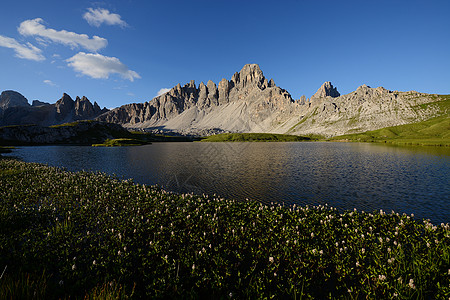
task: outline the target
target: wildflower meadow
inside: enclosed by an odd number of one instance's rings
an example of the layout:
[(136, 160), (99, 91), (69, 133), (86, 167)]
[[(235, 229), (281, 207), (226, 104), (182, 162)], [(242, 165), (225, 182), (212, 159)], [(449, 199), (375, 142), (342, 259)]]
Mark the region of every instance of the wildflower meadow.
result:
[(120, 180), (102, 173), (77, 172), (9, 159), (0, 159), (0, 294), (7, 298), (49, 298), (92, 299), (108, 297), (112, 299), (172, 298), (263, 299), (281, 298), (304, 299), (342, 298), (347, 299), (450, 299), (450, 224), (432, 224), (427, 220), (418, 220), (412, 216), (391, 212), (340, 211), (328, 206), (309, 207), (285, 206), (278, 204), (267, 205), (252, 201), (236, 201), (215, 196), (170, 193), (158, 187), (135, 184), (130, 180)]

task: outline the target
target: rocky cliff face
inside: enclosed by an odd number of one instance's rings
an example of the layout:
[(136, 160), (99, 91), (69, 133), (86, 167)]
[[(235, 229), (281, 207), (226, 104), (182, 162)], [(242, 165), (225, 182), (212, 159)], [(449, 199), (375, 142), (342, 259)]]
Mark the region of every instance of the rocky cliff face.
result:
[(233, 75), (230, 80), (222, 79), (216, 87), (215, 82), (201, 83), (196, 87), (194, 80), (183, 86), (179, 84), (166, 93), (147, 102), (125, 105), (110, 111), (98, 117), (99, 120), (121, 124), (130, 128), (144, 128), (173, 131), (186, 134), (200, 134), (206, 132), (262, 132), (304, 134), (314, 133), (329, 136), (358, 132), (420, 121), (438, 115), (447, 113), (438, 105), (423, 105), (440, 100), (438, 96), (414, 92), (397, 92), (389, 91), (381, 87), (373, 88), (363, 85), (354, 92), (341, 96), (337, 89), (329, 82), (325, 82), (310, 99), (303, 98), (294, 101), (287, 91), (276, 86), (273, 79), (267, 81), (258, 65), (249, 63)]
[(337, 90), (331, 83), (332, 82), (325, 82), (311, 98), (324, 98), (329, 96), (335, 98), (340, 96), (340, 94)]
[(230, 80), (222, 79), (217, 86), (214, 82), (210, 81), (205, 85), (202, 81), (197, 88), (194, 81), (183, 86), (179, 84), (166, 93), (146, 103), (124, 105), (100, 116), (99, 120), (121, 124), (127, 127), (156, 128), (188, 133), (216, 128), (231, 131), (261, 132), (266, 131), (270, 123), (283, 121), (286, 115), (293, 113), (297, 108), (298, 104), (294, 101), (288, 92), (276, 86), (273, 80), (268, 81), (257, 64), (244, 65), (240, 72), (236, 72)]
[(323, 97), (312, 97), (311, 100), (301, 107), (299, 116), (292, 118), (297, 121), (288, 130), (289, 133), (301, 134), (316, 133), (331, 136), (368, 131), (386, 127), (418, 122), (437, 116), (444, 115), (449, 113), (444, 106), (438, 103), (446, 98), (440, 98), (439, 95), (433, 95), (415, 92), (414, 91), (406, 92), (390, 91), (382, 87), (372, 88), (363, 84), (354, 92), (334, 98), (329, 96)]
[(95, 101), (93, 105), (84, 95), (81, 99), (78, 96), (75, 101), (68, 95), (64, 93), (62, 97), (54, 104), (49, 104), (38, 100), (34, 100), (32, 105), (29, 104), (27, 99), (19, 93), (14, 91), (4, 91), (0, 97), (0, 126), (11, 125), (33, 124), (46, 126), (65, 123), (80, 120), (88, 120), (94, 118), (109, 110), (100, 108)]
[(29, 105), (28, 101), (24, 96), (17, 92), (10, 90), (6, 90), (8, 91), (3, 91), (0, 96), (0, 109), (4, 110), (11, 107), (28, 107)]
[(100, 108), (96, 103), (92, 104), (86, 97), (73, 99), (65, 93), (55, 104), (49, 104), (35, 100), (31, 107), (25, 97), (16, 92), (6, 90), (0, 97), (0, 126), (20, 124), (36, 124), (45, 126), (93, 118), (106, 122), (117, 123), (129, 128), (142, 128), (161, 131), (172, 131), (185, 134), (203, 135), (218, 132), (256, 132), (301, 134), (320, 134), (328, 136), (359, 132), (421, 121), (436, 116), (448, 114), (447, 105), (441, 105), (440, 101), (444, 99), (439, 96), (415, 92), (406, 92), (390, 91), (381, 87), (373, 88), (363, 85), (351, 93), (342, 96), (330, 82), (325, 82), (309, 100), (304, 96), (294, 101), (289, 93), (276, 85), (273, 79), (267, 80), (257, 64), (247, 64), (229, 80), (223, 78), (217, 85), (209, 80), (205, 85), (202, 81), (197, 87), (193, 80), (183, 86), (178, 84), (168, 92), (147, 102), (124, 105), (110, 111)]

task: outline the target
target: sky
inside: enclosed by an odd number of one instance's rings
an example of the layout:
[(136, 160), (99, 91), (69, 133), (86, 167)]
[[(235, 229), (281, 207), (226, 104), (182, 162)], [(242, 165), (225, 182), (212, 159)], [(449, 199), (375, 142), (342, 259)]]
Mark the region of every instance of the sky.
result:
[(374, 87), (382, 86), (390, 90), (406, 91), (413, 90), (427, 93), (450, 94), (450, 1), (421, 0), (333, 1), (294, 0), (290, 1), (243, 0), (215, 1), (155, 1), (139, 0), (79, 1), (16, 0), (2, 2), (0, 33), (0, 90), (16, 90), (29, 99), (55, 103), (65, 92), (73, 98), (84, 96), (104, 107), (113, 108), (124, 104), (148, 101), (179, 83), (183, 85), (193, 79), (197, 84), (211, 80), (217, 84), (223, 78), (229, 79), (247, 63), (258, 63), (267, 79), (273, 78), (277, 86), (285, 89), (296, 99), (312, 96), (325, 81), (331, 81), (341, 94), (347, 94), (364, 84)]

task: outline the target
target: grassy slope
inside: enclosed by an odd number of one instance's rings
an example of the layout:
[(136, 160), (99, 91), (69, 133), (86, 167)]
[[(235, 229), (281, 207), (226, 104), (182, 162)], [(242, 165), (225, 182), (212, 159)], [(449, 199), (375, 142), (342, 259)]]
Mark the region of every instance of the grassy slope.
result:
[(210, 136), (205, 138), (200, 141), (205, 142), (283, 142), (306, 141), (311, 140), (310, 137), (297, 136), (293, 135), (281, 134), (257, 133), (226, 133), (220, 134)]
[(450, 119), (448, 115), (445, 115), (421, 122), (384, 128), (372, 131), (368, 131), (363, 133), (345, 135), (333, 137), (331, 140), (345, 140), (365, 142), (380, 142), (397, 144), (412, 145), (444, 146), (450, 146)]

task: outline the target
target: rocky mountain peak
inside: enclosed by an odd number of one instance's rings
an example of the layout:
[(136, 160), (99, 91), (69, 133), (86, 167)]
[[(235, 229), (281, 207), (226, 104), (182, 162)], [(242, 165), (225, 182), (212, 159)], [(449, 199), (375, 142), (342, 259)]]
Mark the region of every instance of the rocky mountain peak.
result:
[(27, 99), (21, 94), (15, 91), (11, 90), (6, 90), (8, 91), (3, 91), (0, 96), (0, 108), (2, 109), (6, 109), (10, 107), (25, 106), (30, 106)]
[(246, 64), (238, 74), (237, 72), (232, 76), (231, 81), (235, 87), (239, 89), (244, 88), (248, 86), (256, 86), (261, 89), (264, 89), (269, 86), (269, 84), (264, 76), (262, 71), (259, 66), (260, 65), (254, 64)]
[(276, 87), (275, 83), (273, 79), (270, 79), (269, 84), (268, 82), (268, 87)]
[(74, 101), (68, 94), (64, 93), (63, 92), (63, 96), (55, 103), (59, 104), (57, 103), (64, 104), (68, 104), (72, 102), (74, 102)]
[(68, 94), (64, 93), (63, 94), (62, 98), (58, 100), (55, 104), (55, 108), (57, 113), (57, 122), (61, 122), (66, 119), (69, 118), (73, 111), (75, 106), (75, 102), (74, 101)]
[(190, 82), (185, 85), (185, 87), (189, 88), (194, 89), (196, 88), (195, 81), (196, 80), (191, 80)]
[(364, 84), (360, 86), (356, 89), (356, 93), (360, 94), (364, 94), (371, 89), (371, 87), (365, 84)]
[(263, 76), (263, 73), (258, 64), (247, 64), (243, 66), (244, 67), (240, 70), (239, 74), (244, 77), (248, 75), (257, 74)]
[(332, 83), (328, 81), (323, 84), (322, 85), (312, 97), (313, 98), (323, 98), (329, 96), (334, 98), (335, 97), (339, 97), (340, 95), (340, 94), (336, 88), (331, 84)]
[(28, 102), (20, 93), (12, 91), (4, 91), (0, 96), (1, 103), (5, 106), (4, 110), (0, 108), (0, 126), (11, 125), (34, 124), (46, 126), (81, 120), (92, 119), (109, 110), (107, 108), (101, 109), (97, 103), (92, 104), (86, 96), (80, 97), (77, 96), (75, 102), (67, 93), (63, 93), (62, 97), (53, 104), (37, 100), (33, 100), (32, 106)]

